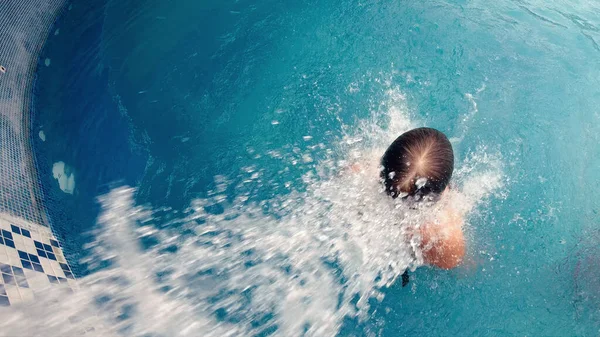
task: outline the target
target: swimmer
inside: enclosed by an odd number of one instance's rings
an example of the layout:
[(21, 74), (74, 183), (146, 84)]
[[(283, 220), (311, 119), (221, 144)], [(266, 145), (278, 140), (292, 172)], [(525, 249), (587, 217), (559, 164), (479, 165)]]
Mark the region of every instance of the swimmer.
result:
[[(433, 203), (441, 203), (441, 209), (434, 219), (421, 225), (414, 235), (420, 239), (420, 246), (424, 260), (427, 264), (444, 269), (451, 269), (457, 267), (463, 259), (465, 252), (465, 242), (462, 229), (463, 219), (461, 214), (448, 205), (446, 199), (449, 183), (454, 169), (454, 159), (452, 147), (447, 137), (440, 131), (430, 128), (417, 128), (400, 135), (387, 149), (381, 160), (382, 169), (380, 175), (387, 194), (394, 198), (400, 198), (408, 203), (415, 205), (426, 200)], [(408, 273), (402, 276), (403, 287), (408, 283)]]

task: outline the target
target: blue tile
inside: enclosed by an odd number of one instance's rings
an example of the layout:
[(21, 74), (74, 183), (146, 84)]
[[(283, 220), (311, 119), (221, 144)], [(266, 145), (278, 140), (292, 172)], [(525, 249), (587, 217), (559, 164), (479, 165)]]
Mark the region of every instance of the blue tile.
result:
[(38, 249), (37, 248), (37, 254), (41, 257), (45, 257), (46, 259), (47, 255), (46, 257), (46, 252), (42, 250)]
[(59, 283), (57, 277), (51, 275), (47, 275), (48, 278), (51, 283), (55, 283), (57, 284)]
[(2, 273), (3, 281), (4, 279), (4, 284), (7, 284), (16, 285), (16, 283), (13, 276), (11, 275)]
[(22, 288), (29, 288), (27, 281), (25, 277), (18, 277), (16, 278), (18, 286)]
[(25, 252), (18, 250), (19, 257), (22, 259), (28, 260), (29, 258), (28, 254)]
[(13, 239), (12, 233), (3, 229), (1, 231), (3, 237), (9, 239)]
[(22, 269), (23, 268), (15, 267), (17, 266), (12, 266), (13, 272), (14, 270), (14, 275), (21, 276), (23, 276), (24, 278), (25, 275)]
[(7, 296), (6, 290), (5, 289), (4, 284), (0, 284), (0, 295), (5, 296)]
[(0, 236), (0, 244), (4, 244), (4, 240), (3, 237)]
[(3, 240), (5, 241), (5, 245), (12, 248), (15, 248), (14, 242), (11, 240), (7, 239)]
[(64, 272), (66, 277), (70, 279), (74, 279), (74, 277), (72, 273), (67, 271)]
[(41, 249), (43, 250), (44, 248), (42, 243), (38, 241), (34, 240), (34, 244), (36, 248)]
[(51, 253), (47, 253), (47, 258), (53, 260), (57, 261), (56, 260), (56, 259), (55, 255)]
[(33, 267), (35, 271), (41, 272), (43, 273), (44, 271), (41, 265), (37, 263), (32, 263)]
[(13, 233), (21, 234), (21, 232), (20, 228), (16, 226), (11, 224), (11, 229)]
[(12, 274), (12, 272), (10, 266), (11, 265), (8, 265), (0, 263), (0, 272), (8, 274)]
[(8, 298), (9, 297), (1, 296), (0, 297), (0, 306), (10, 306), (10, 302)]
[(65, 283), (67, 283), (67, 280), (66, 279), (61, 277), (57, 277), (59, 282), (62, 284)]
[(40, 262), (39, 258), (35, 255), (33, 254), (29, 254), (29, 257), (31, 262), (40, 263)]
[(59, 245), (57, 241), (50, 239), (50, 242), (52, 246), (59, 248)]
[(33, 270), (33, 268), (30, 262), (25, 260), (21, 260), (21, 261), (23, 268), (24, 268), (28, 269)]
[(21, 229), (22, 235), (26, 237), (31, 238), (31, 235), (29, 231), (25, 229)]
[(47, 244), (43, 244), (45, 250), (51, 252), (53, 251), (51, 246)]
[(68, 271), (69, 269), (68, 265), (64, 263), (59, 263), (61, 267), (64, 271)]

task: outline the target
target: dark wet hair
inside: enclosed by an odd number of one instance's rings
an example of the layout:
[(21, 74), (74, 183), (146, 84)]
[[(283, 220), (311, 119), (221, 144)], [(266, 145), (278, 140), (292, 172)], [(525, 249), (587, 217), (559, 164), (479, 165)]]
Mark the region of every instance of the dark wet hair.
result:
[(447, 137), (441, 132), (432, 128), (417, 128), (400, 135), (388, 148), (382, 158), (381, 163), (383, 167), (381, 174), (386, 193), (394, 198), (401, 197), (414, 197), (418, 199), (432, 193), (439, 195), (448, 185), (452, 175), (454, 166), (454, 159), (452, 146)]

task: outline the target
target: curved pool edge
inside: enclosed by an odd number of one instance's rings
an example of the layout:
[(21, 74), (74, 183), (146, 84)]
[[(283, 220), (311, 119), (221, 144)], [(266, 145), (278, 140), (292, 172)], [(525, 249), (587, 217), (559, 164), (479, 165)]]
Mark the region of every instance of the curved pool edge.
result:
[(53, 286), (67, 286), (72, 289), (77, 287), (74, 276), (64, 256), (59, 239), (55, 233), (44, 204), (42, 183), (38, 174), (37, 165), (33, 151), (31, 126), (33, 91), (40, 52), (54, 24), (66, 7), (68, 2), (61, 0), (43, 0), (39, 1), (18, 0), (0, 2), (0, 64), (3, 68), (0, 72), (0, 177), (0, 260), (0, 268), (3, 274), (0, 280), (0, 305), (9, 305), (33, 299), (37, 291), (46, 291)]

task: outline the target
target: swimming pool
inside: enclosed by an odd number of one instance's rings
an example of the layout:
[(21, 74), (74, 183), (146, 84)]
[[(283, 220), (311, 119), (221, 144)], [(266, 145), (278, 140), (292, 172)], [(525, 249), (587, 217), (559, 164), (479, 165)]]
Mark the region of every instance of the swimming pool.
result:
[[(598, 334), (597, 232), (599, 145), (600, 61), (600, 6), (587, 2), (496, 1), (423, 1), (418, 3), (395, 1), (231, 1), (217, 2), (103, 1), (73, 2), (49, 36), (38, 66), (34, 102), (34, 153), (45, 190), (45, 204), (65, 245), (65, 253), (81, 279), (81, 290), (60, 304), (41, 298), (47, 308), (15, 308), (15, 314), (36, 318), (36, 326), (14, 321), (8, 329), (65, 333), (87, 329), (89, 334), (281, 336), (525, 335), (582, 336)], [(382, 195), (372, 174), (347, 175), (351, 162), (376, 163), (389, 143), (402, 132), (417, 126), (431, 126), (449, 134), (455, 150), (457, 203), (468, 210), (468, 257), (462, 267), (451, 272), (418, 267), (404, 289), (397, 280), (405, 268), (415, 269), (420, 263), (408, 255), (397, 221), (416, 221)], [(47, 309), (59, 314), (48, 320)]]

